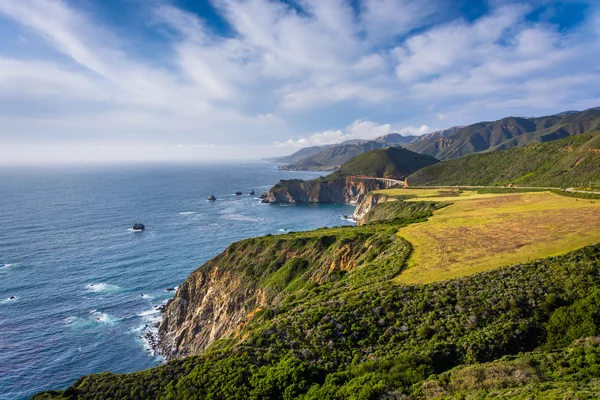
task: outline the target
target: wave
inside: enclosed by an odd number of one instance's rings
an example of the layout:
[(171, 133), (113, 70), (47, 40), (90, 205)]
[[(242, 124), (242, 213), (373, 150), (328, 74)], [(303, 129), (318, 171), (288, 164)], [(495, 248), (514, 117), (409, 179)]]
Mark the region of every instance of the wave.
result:
[(13, 267), (17, 265), (16, 263), (3, 263), (5, 264), (0, 264), (0, 268), (8, 268)]
[(188, 211), (184, 212), (180, 212), (179, 214), (182, 215), (189, 215), (196, 214), (196, 212), (192, 211)]
[(113, 324), (119, 321), (115, 318), (106, 313), (101, 312), (96, 310), (91, 310), (90, 312), (92, 321), (94, 321), (101, 324)]
[(10, 297), (5, 299), (0, 302), (1, 303), (3, 304), (15, 302), (19, 299), (17, 298), (19, 297), (13, 296)]
[(140, 297), (146, 299), (153, 299), (153, 296), (146, 294), (141, 294)]
[(233, 221), (254, 222), (265, 222), (265, 218), (259, 218), (247, 216), (239, 214), (225, 214), (221, 216), (223, 219)]
[(120, 288), (119, 286), (105, 283), (92, 283), (86, 285), (85, 288), (88, 292), (93, 292), (97, 293), (100, 292), (110, 292), (119, 290)]
[(152, 309), (144, 311), (138, 314), (137, 315), (141, 317), (145, 317), (154, 316), (152, 315), (160, 314), (160, 311), (156, 308), (152, 308)]
[(63, 322), (67, 325), (69, 325), (76, 321), (78, 318), (75, 316), (70, 316), (63, 319)]

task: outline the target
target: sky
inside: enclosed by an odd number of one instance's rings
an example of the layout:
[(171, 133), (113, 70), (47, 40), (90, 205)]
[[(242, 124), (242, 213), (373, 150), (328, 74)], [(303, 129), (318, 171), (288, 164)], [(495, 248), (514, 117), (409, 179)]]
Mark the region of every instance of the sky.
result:
[(416, 0), (0, 0), (0, 164), (82, 162), (245, 160), (287, 154), (306, 146), (335, 143), (354, 138), (367, 139), (393, 132), (415, 134), (509, 116), (539, 116), (600, 106), (600, 1)]

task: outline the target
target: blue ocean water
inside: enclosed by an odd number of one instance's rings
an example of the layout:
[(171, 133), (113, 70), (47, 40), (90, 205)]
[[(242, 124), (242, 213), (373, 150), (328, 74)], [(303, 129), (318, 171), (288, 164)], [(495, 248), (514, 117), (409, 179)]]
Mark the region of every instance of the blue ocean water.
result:
[[(108, 166), (33, 168), (0, 168), (0, 400), (24, 399), (39, 391), (66, 387), (83, 375), (104, 371), (127, 372), (149, 368), (162, 362), (148, 348), (143, 338), (145, 331), (160, 317), (156, 307), (173, 296), (164, 289), (177, 286), (195, 269), (234, 241), (252, 236), (350, 224), (340, 216), (353, 213), (352, 207), (343, 205), (278, 206), (262, 204), (247, 193), (253, 188), (259, 195), (280, 179), (317, 177), (319, 173), (278, 171), (274, 165), (264, 162), (233, 165), (139, 166)], [(130, 229), (135, 221), (146, 224), (146, 231), (134, 232)], [(219, 199), (215, 203), (205, 200), (211, 193)], [(238, 190), (244, 192), (242, 196), (233, 195)]]

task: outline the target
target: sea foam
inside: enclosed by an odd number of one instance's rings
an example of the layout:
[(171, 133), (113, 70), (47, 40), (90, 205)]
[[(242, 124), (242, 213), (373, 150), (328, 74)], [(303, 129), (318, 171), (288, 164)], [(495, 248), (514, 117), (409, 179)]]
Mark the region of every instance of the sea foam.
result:
[(120, 289), (121, 288), (119, 286), (105, 283), (92, 283), (86, 285), (85, 288), (88, 292), (93, 292), (97, 293), (102, 292), (107, 292), (116, 291)]

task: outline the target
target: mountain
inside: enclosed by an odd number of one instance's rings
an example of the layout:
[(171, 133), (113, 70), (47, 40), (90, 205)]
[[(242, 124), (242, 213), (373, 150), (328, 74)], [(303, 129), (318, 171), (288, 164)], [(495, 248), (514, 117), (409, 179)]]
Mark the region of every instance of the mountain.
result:
[(358, 155), (343, 164), (338, 171), (327, 176), (308, 181), (298, 180), (284, 180), (272, 187), (265, 197), (269, 203), (289, 203), (293, 204), (310, 203), (346, 203), (355, 204), (360, 202), (368, 192), (389, 187), (393, 183), (369, 179), (362, 179), (366, 177), (375, 177), (396, 179), (401, 180), (419, 169), (435, 164), (439, 161), (433, 157), (412, 152), (403, 148), (391, 147), (369, 151)]
[(383, 142), (368, 141), (360, 144), (348, 144), (327, 148), (315, 154), (302, 158), (293, 165), (296, 167), (311, 167), (334, 166), (339, 166), (345, 162), (358, 155), (373, 150), (390, 146), (388, 144)]
[(288, 163), (292, 164), (318, 153), (332, 146), (310, 146), (312, 147), (307, 147), (299, 150), (290, 155), (281, 157), (269, 158), (268, 161), (280, 163)]
[(380, 143), (384, 143), (390, 145), (400, 145), (410, 143), (418, 139), (419, 136), (412, 135), (404, 136), (400, 134), (396, 133), (392, 133), (375, 138), (373, 141)]
[(454, 158), (477, 152), (503, 150), (535, 143), (545, 142), (583, 133), (591, 130), (600, 129), (600, 110), (591, 109), (581, 112), (568, 112), (544, 117), (534, 118), (508, 117), (497, 121), (476, 123), (465, 127), (443, 137), (426, 137), (421, 140), (405, 145), (408, 149), (420, 153), (430, 155), (442, 160)]
[(393, 146), (402, 146), (417, 142), (423, 139), (444, 137), (463, 127), (453, 127), (442, 130), (438, 130), (422, 136), (408, 135), (407, 137), (397, 133), (392, 133), (378, 137), (372, 140), (361, 140), (359, 139), (349, 140), (336, 145), (319, 146), (315, 146), (302, 149), (288, 156), (271, 159), (272, 161), (289, 164), (279, 168), (283, 170), (330, 170), (338, 167), (345, 162), (358, 155), (371, 150)]
[(469, 155), (455, 159), (444, 161), (416, 172), (407, 178), (409, 185), (502, 185), (510, 183), (533, 186), (566, 187), (576, 186), (580, 184), (600, 181), (600, 130), (549, 142), (534, 144), (502, 151), (489, 152)]
[(449, 135), (465, 127), (463, 126), (455, 126), (450, 128), (441, 130), (437, 130), (424, 135), (416, 137), (417, 138), (411, 142), (416, 142), (426, 140), (437, 139), (448, 136)]
[(342, 176), (364, 176), (397, 179), (402, 180), (412, 173), (428, 166), (438, 163), (440, 161), (433, 157), (416, 153), (403, 148), (390, 147), (389, 148), (374, 150), (361, 154), (351, 159), (343, 164), (336, 173), (332, 174), (332, 177), (337, 175)]

